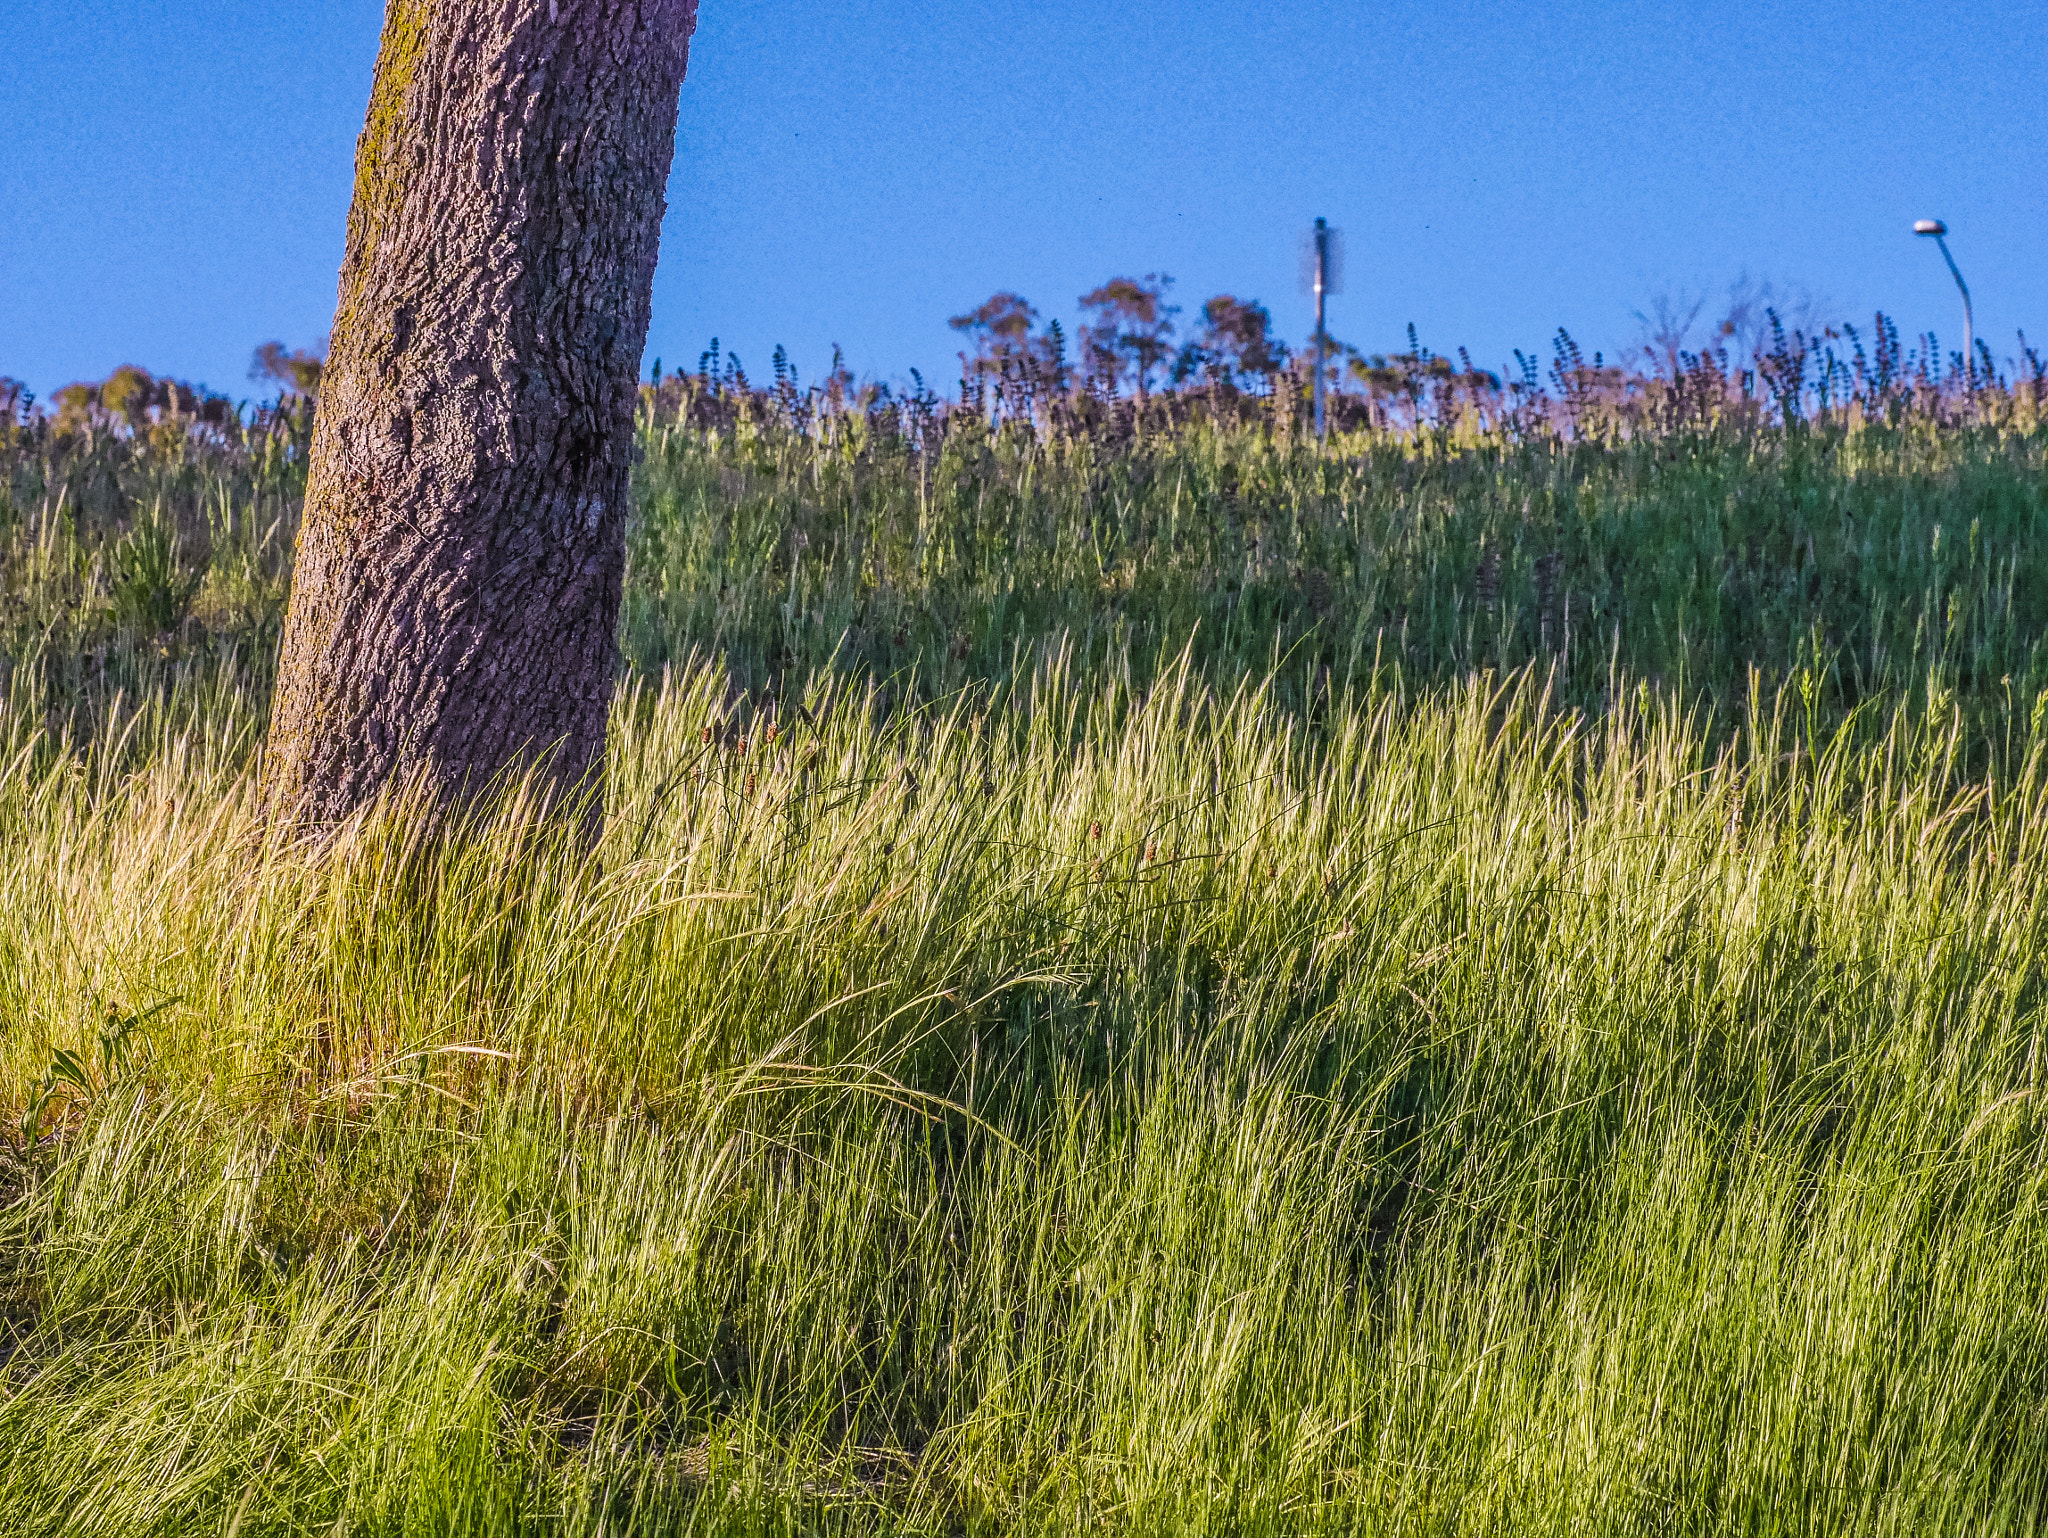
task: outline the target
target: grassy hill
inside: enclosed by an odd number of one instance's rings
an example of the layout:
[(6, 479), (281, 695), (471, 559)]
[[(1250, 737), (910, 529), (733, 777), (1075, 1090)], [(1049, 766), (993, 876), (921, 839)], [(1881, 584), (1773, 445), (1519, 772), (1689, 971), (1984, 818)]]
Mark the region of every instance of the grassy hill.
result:
[(2036, 1529), (2048, 1514), (2048, 1266), (2042, 884), (2048, 869), (2048, 439), (2028, 420), (1727, 427), (1606, 437), (1351, 436), (1326, 455), (1273, 421), (1130, 414), (1048, 435), (851, 414), (797, 429), (766, 402), (666, 397), (645, 424), (604, 835), (594, 855), (524, 813), (519, 789), (435, 842), (399, 799), (317, 854), (265, 827), (252, 792), (305, 439), (291, 418), (225, 434), (14, 435), (7, 450), (0, 852), (0, 1509), (19, 1532), (1926, 1532)]

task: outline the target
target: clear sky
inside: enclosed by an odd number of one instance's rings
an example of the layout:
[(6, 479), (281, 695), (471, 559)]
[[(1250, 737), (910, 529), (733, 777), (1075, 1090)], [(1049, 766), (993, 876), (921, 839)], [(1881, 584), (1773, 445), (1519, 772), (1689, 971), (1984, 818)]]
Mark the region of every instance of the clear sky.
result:
[[(1170, 272), (1187, 314), (1218, 291), (1265, 300), (1290, 339), (1310, 329), (1297, 275), (1299, 234), (1320, 213), (1348, 232), (1347, 290), (1332, 305), (1332, 332), (1370, 351), (1400, 348), (1411, 320), (1427, 345), (1495, 367), (1568, 325), (1588, 351), (1628, 344), (1659, 292), (1721, 293), (1744, 272), (1861, 322), (1875, 306), (1960, 346), (1957, 298), (1936, 250), (1908, 233), (1914, 217), (1942, 216), (1977, 301), (1978, 331), (2004, 359), (2019, 327), (2048, 343), (2048, 28), (2038, 0), (1894, 3), (1470, 3), (1166, 0), (814, 0), (702, 0), (655, 292), (649, 355), (689, 367), (714, 333), (762, 376), (777, 341), (814, 377), (838, 341), (860, 374), (956, 378), (950, 316), (1007, 287), (1072, 324), (1077, 294), (1116, 273)], [(5, 0), (0, 28), (0, 370), (45, 391), (129, 361), (243, 395), (250, 350), (269, 337), (300, 346), (324, 332), (334, 300), (355, 146), (375, 55), (382, 0), (89, 6)]]

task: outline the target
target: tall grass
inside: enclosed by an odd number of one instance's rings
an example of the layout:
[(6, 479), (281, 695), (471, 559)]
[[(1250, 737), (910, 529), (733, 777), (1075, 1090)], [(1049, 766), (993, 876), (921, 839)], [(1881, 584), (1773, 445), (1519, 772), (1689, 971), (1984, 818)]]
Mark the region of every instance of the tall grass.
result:
[[(1863, 739), (1804, 735), (1793, 695), (1760, 702), (1750, 736), (1712, 756), (1694, 721), (1643, 693), (1594, 726), (1554, 711), (1529, 676), (1412, 701), (1343, 694), (1311, 734), (1255, 687), (1218, 695), (1180, 663), (1144, 699), (1053, 660), (996, 700), (891, 716), (819, 678), (801, 716), (724, 720), (721, 672), (684, 665), (621, 702), (607, 828), (595, 861), (506, 805), (441, 847), (421, 848), (394, 804), (321, 856), (278, 841), (256, 821), (240, 713), (165, 730), (154, 706), (83, 755), (16, 738), (4, 780), (4, 1099), (22, 1105), (60, 1048), (83, 1063), (18, 1160), (5, 1220), (10, 1344), (0, 1408), (0, 1508), (22, 1532), (679, 1530), (1748, 1531), (2027, 1531), (2042, 1520), (2048, 1281), (2040, 1091), (2048, 743), (2036, 726), (2009, 781), (1960, 773), (1960, 724), (1900, 713)], [(104, 1082), (98, 1035), (159, 1004)]]
[(1934, 685), (1998, 712), (2048, 686), (2048, 441), (2035, 429), (1945, 426), (1935, 421), (1522, 442), (1502, 436), (1464, 446), (1361, 433), (1324, 455), (1304, 440), (1205, 417), (1126, 442), (962, 424), (931, 453), (857, 426), (823, 441), (747, 415), (711, 432), (663, 423), (648, 429), (624, 637), (628, 655), (647, 669), (713, 637), (738, 675), (755, 685), (827, 664), (889, 674), (915, 665), (926, 691), (1011, 675), (1021, 643), (1069, 635), (1087, 658), (1192, 654), (1219, 683), (1280, 672), (1283, 695), (1305, 706), (1321, 679), (1389, 669), (1428, 685), (1535, 663), (1554, 670), (1561, 702), (1600, 710), (1621, 681), (1647, 681), (1734, 718), (1755, 667), (1777, 682), (1804, 671), (1829, 715)]
[[(146, 452), (104, 449), (97, 501), (69, 488), (78, 459), (16, 460), (8, 591), (51, 618), (11, 630), (0, 722), (0, 1262), (0, 1515), (22, 1533), (637, 1532), (2018, 1532), (2048, 1520), (2048, 1235), (2042, 1090), (2048, 722), (2039, 691), (2041, 446), (2028, 432), (1925, 425), (1468, 448), (1361, 438), (1327, 460), (1264, 431), (1203, 424), (1121, 445), (956, 427), (919, 455), (857, 415), (806, 435), (743, 411), (724, 424), (649, 422), (602, 835), (594, 852), (534, 815), (520, 785), (430, 842), (401, 789), (321, 851), (263, 824), (254, 791), (282, 559), (234, 460), (217, 540), (184, 481), (140, 500)], [(116, 546), (194, 586), (177, 628), (112, 586)]]
[[(1973, 736), (1996, 735), (2048, 685), (2048, 440), (2033, 396), (1990, 397), (1974, 417), (1938, 409), (1765, 425), (1751, 416), (1623, 433), (1354, 431), (1323, 453), (1283, 415), (1169, 399), (1046, 426), (897, 401), (812, 416), (778, 395), (674, 378), (646, 397), (621, 642), (628, 664), (644, 676), (707, 645), (741, 689), (773, 692), (816, 669), (890, 680), (893, 702), (1012, 682), (1046, 644), (1073, 643), (1082, 668), (1189, 654), (1218, 688), (1270, 677), (1282, 704), (1311, 715), (1333, 684), (1377, 672), (1425, 689), (1533, 664), (1550, 674), (1558, 703), (1599, 713), (1638, 681), (1713, 712), (1714, 732), (1736, 730), (1754, 668), (1774, 687), (1802, 675), (1827, 719), (1910, 695), (1961, 704)], [(0, 658), (10, 670), (33, 662), (53, 712), (97, 711), (108, 697), (224, 673), (263, 704), (278, 638), (309, 426), (280, 415), (230, 429), (68, 432), (0, 426)]]

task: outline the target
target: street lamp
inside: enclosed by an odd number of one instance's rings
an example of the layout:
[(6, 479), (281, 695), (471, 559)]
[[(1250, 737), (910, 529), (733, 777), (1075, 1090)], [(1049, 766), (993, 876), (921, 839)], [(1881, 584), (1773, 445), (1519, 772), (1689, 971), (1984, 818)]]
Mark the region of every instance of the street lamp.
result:
[(1913, 228), (1916, 235), (1933, 237), (1938, 245), (1961, 294), (1964, 312), (1966, 377), (1974, 388), (1974, 329), (1970, 295), (1966, 284), (1946, 245), (1945, 238), (1947, 227), (1943, 221), (1936, 219), (1922, 219), (1916, 221)]

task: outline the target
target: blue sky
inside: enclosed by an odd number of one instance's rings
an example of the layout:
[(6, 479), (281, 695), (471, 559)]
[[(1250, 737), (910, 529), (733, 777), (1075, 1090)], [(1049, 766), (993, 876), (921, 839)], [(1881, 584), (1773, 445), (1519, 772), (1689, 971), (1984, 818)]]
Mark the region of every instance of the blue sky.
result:
[[(1922, 4), (1347, 4), (1129, 0), (1119, 3), (703, 0), (670, 193), (648, 354), (690, 366), (714, 333), (759, 375), (780, 341), (808, 377), (823, 371), (835, 341), (864, 375), (955, 377), (950, 316), (1007, 287), (1072, 323), (1077, 294), (1116, 273), (1170, 272), (1188, 315), (1217, 291), (1264, 299), (1290, 338), (1310, 328), (1296, 273), (1299, 233), (1320, 213), (1348, 232), (1347, 291), (1332, 304), (1332, 332), (1371, 351), (1402, 347), (1408, 322), (1439, 352), (1464, 344), (1489, 367), (1568, 326), (1588, 350), (1626, 345), (1659, 292), (1721, 293), (1745, 271), (1861, 322), (1875, 306), (1960, 346), (1955, 293), (1937, 252), (1908, 233), (1915, 216), (1943, 216), (1977, 301), (1978, 333), (2004, 358), (2019, 327), (2048, 342), (2048, 145), (2040, 99), (2048, 42), (2037, 0)], [(298, 5), (141, 1), (116, 9), (8, 0), (0, 72), (8, 145), (0, 160), (0, 370), (47, 391), (129, 361), (240, 394), (256, 343), (311, 341), (331, 315), (351, 173), (383, 7), (375, 0)]]

